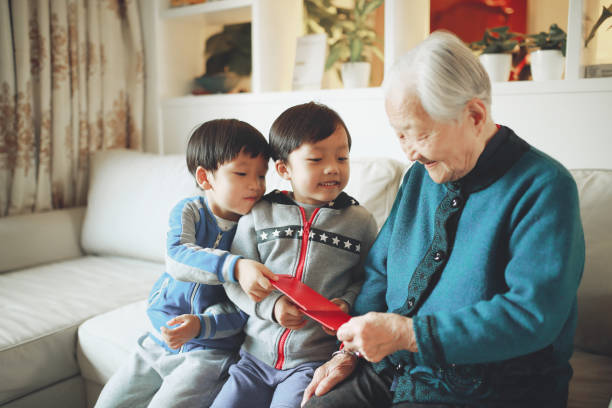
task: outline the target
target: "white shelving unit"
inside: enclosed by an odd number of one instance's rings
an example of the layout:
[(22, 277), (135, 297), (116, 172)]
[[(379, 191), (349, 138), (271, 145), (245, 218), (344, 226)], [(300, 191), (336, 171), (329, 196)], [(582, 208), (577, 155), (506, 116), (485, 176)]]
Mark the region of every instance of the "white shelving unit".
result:
[[(309, 92), (290, 92), (295, 52), (295, 41), (302, 31), (302, 0), (224, 0), (170, 9), (167, 0), (155, 0), (156, 9), (153, 14), (153, 55), (149, 54), (148, 67), (149, 88), (155, 100), (156, 139), (147, 150), (162, 153), (179, 153), (183, 151), (189, 130), (202, 121), (220, 117), (236, 117), (254, 124), (265, 134), (274, 118), (286, 107), (310, 100), (317, 100), (328, 104), (338, 110), (356, 138), (367, 138), (376, 133), (388, 134), (391, 128), (380, 129), (380, 123), (386, 123), (382, 91), (378, 88), (355, 90), (325, 90)], [(601, 139), (607, 131), (607, 111), (612, 104), (612, 78), (581, 79), (582, 15), (586, 0), (569, 0), (568, 43), (565, 80), (542, 83), (526, 81), (493, 84), (494, 112), (495, 118), (526, 133), (548, 133), (551, 126), (559, 136), (573, 130), (575, 134), (581, 131), (574, 123), (588, 123), (587, 128)], [(191, 80), (204, 72), (204, 40), (221, 29), (223, 24), (252, 21), (252, 90), (251, 94), (190, 96)], [(385, 0), (385, 69), (389, 68), (397, 57), (425, 38), (429, 32), (429, 0)], [(386, 135), (386, 142), (370, 146), (355, 143), (356, 155), (394, 152)], [(597, 161), (608, 160), (599, 149), (592, 152)], [(561, 151), (557, 156), (570, 159), (572, 149)], [(401, 153), (396, 149), (395, 158), (402, 159)]]
[[(302, 0), (220, 0), (170, 9), (167, 0), (156, 0), (159, 7), (158, 15), (157, 42), (160, 87), (159, 94), (163, 99), (183, 96), (189, 94), (192, 79), (204, 72), (203, 44), (206, 38), (226, 24), (252, 21), (252, 51), (253, 55), (252, 92), (290, 91), (295, 55), (295, 40), (302, 32)], [(385, 0), (385, 69), (389, 68), (397, 57), (411, 48), (427, 36), (429, 32), (429, 0)], [(582, 77), (581, 56), (583, 32), (583, 14), (586, 0), (569, 0), (568, 39), (566, 66), (566, 79), (576, 80)]]

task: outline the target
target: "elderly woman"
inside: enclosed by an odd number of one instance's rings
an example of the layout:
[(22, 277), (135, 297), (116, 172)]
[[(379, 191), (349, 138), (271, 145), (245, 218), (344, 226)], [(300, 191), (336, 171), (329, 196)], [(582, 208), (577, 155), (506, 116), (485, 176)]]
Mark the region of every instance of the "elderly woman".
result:
[(496, 125), (491, 116), (491, 86), (486, 72), (467, 47), (452, 34), (436, 32), (397, 62), (385, 84), (386, 110), (406, 157), (415, 162), (407, 173), (390, 214), (370, 252), (366, 265), (366, 281), (354, 307), (355, 316), (336, 332), (345, 347), (319, 368), (303, 396), (306, 407), (444, 407), (467, 406), (498, 407), (565, 407), (572, 370), (569, 363), (576, 320), (576, 295), (584, 264), (584, 243), (575, 181), (562, 165), (528, 144), (507, 127)]

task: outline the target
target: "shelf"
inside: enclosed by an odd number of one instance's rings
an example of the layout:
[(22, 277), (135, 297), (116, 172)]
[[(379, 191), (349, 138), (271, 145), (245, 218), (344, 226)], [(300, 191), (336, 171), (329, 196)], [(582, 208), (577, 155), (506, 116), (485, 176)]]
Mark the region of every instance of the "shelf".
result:
[(378, 87), (368, 87), (370, 88), (352, 89), (330, 89), (303, 91), (273, 92), (249, 93), (223, 94), (197, 95), (187, 95), (182, 97), (168, 98), (162, 102), (162, 106), (167, 107), (178, 107), (183, 106), (214, 105), (222, 103), (265, 103), (286, 101), (290, 103), (297, 100), (296, 104), (306, 100), (314, 100), (316, 101), (374, 99), (383, 99), (383, 93), (382, 88)]
[[(262, 103), (282, 101), (302, 101), (307, 99), (316, 100), (345, 100), (369, 98), (380, 99), (384, 97), (382, 88), (378, 87), (357, 89), (329, 89), (306, 91), (272, 92), (229, 94), (189, 95), (165, 99), (161, 104), (165, 107), (212, 105), (223, 103)], [(501, 95), (539, 95), (554, 94), (612, 92), (612, 77), (610, 78), (597, 78), (570, 80), (546, 81), (520, 81), (498, 82), (492, 84), (492, 91), (493, 97)]]
[(574, 93), (595, 92), (608, 92), (612, 91), (612, 77), (607, 78), (569, 79), (542, 81), (522, 81), (494, 82), (492, 85), (492, 95), (519, 95), (523, 94), (527, 95), (544, 94)]
[(251, 9), (253, 5), (253, 0), (218, 0), (194, 5), (162, 9), (159, 16), (163, 19), (196, 18), (205, 20), (207, 24), (218, 25), (230, 24), (251, 21)]

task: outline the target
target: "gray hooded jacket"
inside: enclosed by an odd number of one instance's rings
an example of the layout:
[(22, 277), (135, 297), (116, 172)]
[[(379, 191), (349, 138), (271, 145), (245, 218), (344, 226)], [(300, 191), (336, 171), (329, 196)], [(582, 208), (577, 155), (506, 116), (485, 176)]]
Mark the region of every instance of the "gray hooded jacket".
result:
[[(293, 275), (328, 299), (341, 298), (352, 306), (364, 280), (363, 265), (366, 255), (376, 236), (377, 228), (373, 215), (344, 192), (327, 205), (316, 209), (308, 220), (304, 210), (285, 193), (275, 190), (267, 195), (255, 205), (250, 213), (240, 218), (231, 252), (263, 263), (274, 273)], [(311, 320), (300, 330), (288, 330), (276, 323), (274, 316), (274, 304), (283, 293), (275, 291), (259, 303), (253, 302), (237, 283), (226, 282), (224, 286), (228, 297), (250, 316), (245, 327), (246, 338), (242, 349), (269, 365), (278, 369), (289, 369), (306, 362), (326, 361), (336, 348), (336, 339), (323, 331), (320, 324)]]

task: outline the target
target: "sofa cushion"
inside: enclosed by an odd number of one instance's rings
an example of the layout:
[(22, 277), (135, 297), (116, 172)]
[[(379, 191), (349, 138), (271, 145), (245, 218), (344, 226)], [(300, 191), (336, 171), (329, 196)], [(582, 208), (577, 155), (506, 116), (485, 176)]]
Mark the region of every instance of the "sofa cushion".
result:
[(612, 308), (612, 220), (611, 212), (612, 206), (612, 170), (571, 170), (579, 190), (581, 217), (584, 230), (586, 250), (586, 260), (583, 276), (578, 292), (578, 322), (575, 338), (576, 346), (585, 350), (602, 354), (612, 357), (612, 320), (609, 315)]
[(77, 374), (78, 370), (75, 357), (76, 331), (79, 324), (90, 317), (146, 297), (153, 284), (163, 269), (163, 264), (120, 258), (91, 256), (10, 272), (0, 275), (0, 396), (0, 404), (14, 399)]
[(349, 182), (345, 190), (348, 194), (354, 197), (373, 214), (379, 229), (385, 221), (391, 209), (401, 183), (403, 175), (407, 169), (408, 165), (395, 160), (384, 158), (357, 158), (351, 160), (351, 174)]
[(187, 171), (184, 155), (174, 155), (164, 156), (124, 150), (111, 150), (96, 153), (92, 160), (88, 204), (82, 234), (82, 246), (87, 253), (122, 256), (163, 262), (165, 254), (165, 242), (168, 225), (168, 216), (173, 206), (183, 198), (199, 194), (193, 178)]
[(105, 384), (112, 375), (135, 349), (136, 341), (139, 337), (151, 329), (150, 322), (146, 314), (146, 299), (119, 308), (94, 317), (84, 322), (78, 329), (77, 357), (82, 376), (87, 380), (100, 384)]
[[(69, 209), (51, 211), (40, 213), (6, 217), (0, 218), (0, 266), (0, 273), (20, 268), (24, 268), (40, 264), (74, 258), (82, 256), (80, 245), (80, 236), (85, 207), (78, 207)], [(31, 248), (36, 248), (35, 252)]]

